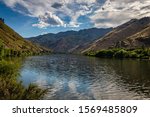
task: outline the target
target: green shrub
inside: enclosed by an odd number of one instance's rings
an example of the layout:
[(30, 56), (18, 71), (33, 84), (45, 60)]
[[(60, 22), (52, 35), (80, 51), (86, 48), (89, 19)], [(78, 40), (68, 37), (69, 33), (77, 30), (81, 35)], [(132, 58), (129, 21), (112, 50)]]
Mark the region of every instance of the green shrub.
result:
[(91, 55), (96, 57), (109, 58), (113, 58), (111, 57), (118, 58), (140, 58), (149, 59), (150, 57), (150, 50), (149, 48), (145, 49), (147, 48), (142, 49), (144, 48), (134, 49), (128, 49), (114, 48), (116, 49), (101, 50), (94, 53), (95, 52), (91, 52), (86, 55), (92, 56)]
[(12, 62), (0, 61), (0, 99), (9, 100), (20, 100), (20, 99), (22, 100), (35, 99), (33, 100), (38, 99), (42, 99), (46, 93), (47, 91), (47, 90), (39, 88), (38, 86), (31, 84), (27, 87), (27, 88), (23, 86), (21, 81), (18, 80), (19, 73), (18, 72), (19, 68), (19, 64), (14, 63)]
[(120, 50), (115, 53), (114, 52), (114, 57), (119, 58), (127, 58), (129, 55), (127, 51), (123, 49)]
[(138, 54), (136, 52), (132, 51), (127, 53), (129, 53), (129, 58), (139, 58)]

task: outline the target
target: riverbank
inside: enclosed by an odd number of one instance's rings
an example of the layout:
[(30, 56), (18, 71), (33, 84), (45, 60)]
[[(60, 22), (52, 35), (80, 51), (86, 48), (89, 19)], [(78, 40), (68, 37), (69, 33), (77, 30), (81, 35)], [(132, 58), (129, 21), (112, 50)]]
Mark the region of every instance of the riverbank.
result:
[(90, 51), (92, 52), (85, 53), (85, 55), (90, 56), (98, 57), (103, 58), (131, 58), (146, 59), (150, 59), (150, 49), (148, 48), (131, 49), (116, 48), (114, 49), (108, 49), (100, 50), (96, 52)]
[(19, 70), (21, 66), (21, 59), (19, 62), (19, 58), (17, 59), (12, 61), (1, 60), (0, 63), (0, 99), (3, 100), (29, 100), (42, 99), (44, 95), (45, 95), (47, 91), (46, 89), (42, 89), (37, 86), (38, 85), (31, 84), (27, 87), (23, 86), (22, 81), (19, 81), (18, 79), (20, 75)]
[(16, 50), (7, 48), (4, 47), (2, 43), (0, 45), (0, 99), (3, 100), (29, 100), (42, 99), (46, 93), (47, 91), (46, 89), (42, 89), (38, 87), (38, 86), (31, 83), (28, 87), (26, 87), (21, 83), (23, 82), (18, 80), (18, 79), (20, 75), (19, 71), (21, 67), (22, 57), (28, 56), (48, 54), (51, 52), (49, 51), (40, 51), (34, 52), (30, 50), (26, 51), (28, 50), (20, 51)]

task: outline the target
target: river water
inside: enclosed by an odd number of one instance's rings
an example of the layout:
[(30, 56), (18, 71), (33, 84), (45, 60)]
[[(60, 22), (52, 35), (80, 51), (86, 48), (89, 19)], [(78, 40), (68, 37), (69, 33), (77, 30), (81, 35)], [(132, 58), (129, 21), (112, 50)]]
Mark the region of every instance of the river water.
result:
[(42, 88), (49, 88), (49, 92), (45, 97), (45, 99), (62, 100), (71, 100), (75, 99), (80, 100), (90, 99), (95, 100), (106, 100), (111, 99), (115, 100), (138, 99), (150, 99), (150, 61), (146, 60), (132, 60), (124, 59), (126, 60), (112, 59), (105, 59), (90, 57), (85, 56), (73, 55), (53, 54), (48, 56), (39, 56), (27, 57), (23, 63), (22, 67), (20, 71), (21, 77), (20, 79), (22, 80), (24, 85), (27, 86), (31, 83), (35, 83)]

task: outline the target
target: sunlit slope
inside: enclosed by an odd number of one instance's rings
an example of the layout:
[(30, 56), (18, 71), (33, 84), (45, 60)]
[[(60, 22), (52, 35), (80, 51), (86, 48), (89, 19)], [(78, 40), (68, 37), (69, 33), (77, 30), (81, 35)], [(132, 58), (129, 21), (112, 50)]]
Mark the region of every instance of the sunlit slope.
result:
[(36, 53), (42, 52), (44, 51), (48, 51), (48, 49), (41, 47), (32, 43), (28, 41), (27, 41), (12, 29), (4, 23), (1, 20), (0, 23), (0, 39), (1, 43), (5, 46), (3, 47), (6, 48), (12, 49), (18, 51), (30, 51)]

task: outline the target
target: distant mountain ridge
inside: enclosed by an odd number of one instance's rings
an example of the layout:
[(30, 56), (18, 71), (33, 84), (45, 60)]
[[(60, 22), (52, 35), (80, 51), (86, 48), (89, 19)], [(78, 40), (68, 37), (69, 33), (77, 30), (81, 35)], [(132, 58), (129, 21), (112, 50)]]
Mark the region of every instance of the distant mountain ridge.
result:
[(106, 28), (108, 29), (100, 28), (101, 29), (96, 28), (92, 28), (90, 29), (86, 29), (78, 31), (72, 31), (62, 32), (55, 34), (51, 33), (43, 35), (42, 35), (35, 37), (28, 38), (27, 40), (29, 40), (42, 46), (44, 46), (50, 48), (55, 52), (66, 53), (80, 53), (86, 48), (94, 41), (99, 38), (104, 36), (106, 34), (112, 30), (112, 28)]
[(28, 39), (32, 41), (32, 42), (37, 43), (40, 45), (50, 48), (55, 52), (68, 53), (84, 53), (90, 51), (97, 51), (102, 49), (119, 48), (129, 48), (131, 49), (145, 47), (150, 47), (150, 17), (143, 17), (145, 18), (137, 19), (133, 19), (115, 28), (105, 28), (107, 29), (100, 28), (102, 29), (94, 28), (77, 31), (73, 31), (61, 32), (57, 34), (53, 34), (51, 33), (34, 37)]
[(116, 48), (133, 48), (146, 47), (150, 47), (150, 17), (143, 17), (145, 18), (137, 19), (133, 19), (128, 22), (121, 25), (115, 28), (110, 32), (103, 37), (100, 38), (94, 42), (86, 49), (81, 52), (83, 53), (89, 51), (95, 51), (103, 49)]

